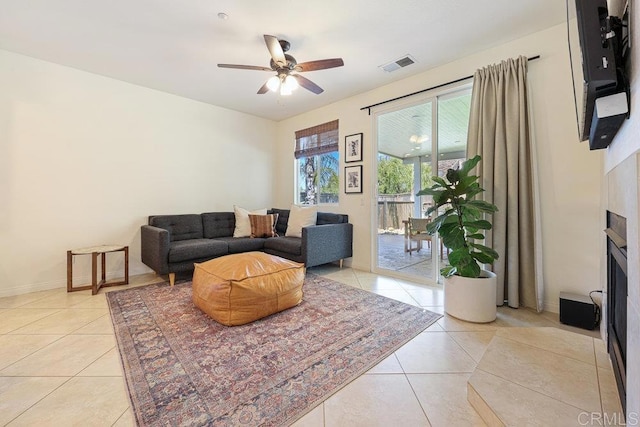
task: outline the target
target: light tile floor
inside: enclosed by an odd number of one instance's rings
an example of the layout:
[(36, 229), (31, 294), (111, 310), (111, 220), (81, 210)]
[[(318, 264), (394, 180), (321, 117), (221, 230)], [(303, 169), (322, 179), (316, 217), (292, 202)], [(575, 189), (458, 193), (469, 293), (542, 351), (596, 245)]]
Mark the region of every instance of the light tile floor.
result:
[(600, 340), (552, 327), (498, 328), (468, 383), (468, 399), (485, 420), (500, 420), (505, 425), (527, 425), (529, 418), (535, 418), (538, 425), (601, 425), (595, 420), (603, 421), (606, 415), (607, 425), (620, 425), (623, 418), (612, 369)]
[[(69, 294), (62, 288), (0, 299), (0, 425), (21, 426), (77, 425), (88, 426), (135, 426), (129, 405), (104, 292), (120, 288), (108, 288), (93, 297), (88, 290)], [(556, 327), (598, 338), (598, 333), (567, 327), (558, 323), (557, 314), (548, 313), (538, 314), (525, 309), (500, 308), (497, 321), (479, 326), (445, 316), (377, 366), (342, 389), (295, 423), (296, 427), (335, 426), (481, 426), (486, 425), (467, 400), (467, 383), (494, 337), (508, 338), (508, 327)], [(309, 271), (343, 283), (438, 312), (443, 313), (442, 289), (350, 269), (324, 265)], [(155, 275), (134, 276), (129, 287), (163, 281)], [(608, 360), (601, 340), (593, 339), (600, 366), (607, 367)], [(602, 400), (615, 399), (615, 389), (598, 390)], [(529, 420), (529, 425), (544, 425), (533, 415)]]

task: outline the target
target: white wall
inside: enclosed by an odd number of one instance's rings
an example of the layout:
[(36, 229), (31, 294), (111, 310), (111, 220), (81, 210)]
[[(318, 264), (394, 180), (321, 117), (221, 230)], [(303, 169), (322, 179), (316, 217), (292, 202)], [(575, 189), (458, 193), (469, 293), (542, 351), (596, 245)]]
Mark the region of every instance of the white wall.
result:
[[(364, 106), (473, 74), (476, 69), (510, 57), (542, 55), (540, 59), (529, 63), (529, 79), (533, 121), (533, 133), (537, 156), (541, 198), (545, 292), (545, 309), (558, 312), (558, 292), (566, 291), (584, 294), (591, 290), (600, 288), (599, 243), (603, 226), (600, 216), (602, 153), (589, 151), (588, 146), (578, 142), (565, 25), (559, 26), (493, 49), (470, 56), (424, 73), (278, 123), (278, 166), (275, 177), (277, 182), (276, 200), (280, 206), (290, 204), (293, 198), (292, 183), (294, 176), (293, 148), (294, 131), (335, 119), (340, 119), (341, 153), (345, 134), (364, 132), (364, 179), (371, 180), (374, 157), (372, 116), (358, 109)], [(376, 203), (373, 185), (367, 185), (362, 195), (340, 195), (340, 205), (326, 210), (347, 213), (354, 224), (354, 254), (352, 266), (368, 271), (372, 266), (372, 229), (371, 216)]]
[[(640, 33), (638, 25), (640, 24), (640, 11), (638, 5), (635, 5), (631, 10), (633, 15), (631, 19), (632, 26), (631, 31), (631, 41), (632, 51), (630, 57), (630, 78), (631, 93), (630, 118), (626, 120), (611, 144), (606, 151), (605, 160), (605, 173), (610, 171), (616, 166), (636, 152), (640, 150), (640, 118), (638, 118), (638, 112), (640, 109), (640, 96), (637, 94), (640, 89), (640, 78), (638, 77), (640, 66), (640, 45)], [(625, 0), (609, 0), (609, 14), (617, 16), (621, 16)]]
[[(109, 243), (129, 245), (131, 275), (151, 271), (140, 262), (140, 228), (150, 214), (195, 213), (210, 211), (233, 211), (233, 203), (249, 208), (272, 207), (275, 122), (198, 102), (0, 50), (0, 296), (62, 286), (66, 284), (66, 250), (73, 248)], [(76, 284), (88, 282), (90, 257), (75, 257)], [(122, 274), (122, 257), (114, 255), (107, 269), (114, 275)]]

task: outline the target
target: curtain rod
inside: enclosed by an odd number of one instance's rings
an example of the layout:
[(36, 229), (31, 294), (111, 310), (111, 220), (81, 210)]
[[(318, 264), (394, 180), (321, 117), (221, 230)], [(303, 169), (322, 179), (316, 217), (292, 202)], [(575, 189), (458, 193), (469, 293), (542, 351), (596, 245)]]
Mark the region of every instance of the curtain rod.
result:
[[(457, 83), (466, 80), (473, 78), (473, 75), (468, 76), (444, 83), (425, 89), (421, 90), (394, 98), (360, 108), (360, 110), (368, 110), (368, 114), (371, 115), (371, 108), (388, 103), (401, 99), (425, 92), (445, 86)], [(528, 57), (528, 61), (532, 61), (540, 58), (540, 54), (529, 58)]]

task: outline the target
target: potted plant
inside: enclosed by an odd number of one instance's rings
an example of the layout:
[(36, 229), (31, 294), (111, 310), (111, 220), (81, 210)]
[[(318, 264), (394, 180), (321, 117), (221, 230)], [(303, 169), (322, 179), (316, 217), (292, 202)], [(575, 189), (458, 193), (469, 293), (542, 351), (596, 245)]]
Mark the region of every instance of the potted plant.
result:
[(459, 169), (448, 169), (445, 178), (433, 176), (434, 185), (419, 192), (417, 196), (428, 195), (433, 196), (433, 205), (427, 211), (427, 216), (434, 212), (442, 211), (427, 227), (427, 233), (432, 234), (438, 233), (444, 245), (451, 250), (448, 257), (449, 264), (440, 270), (444, 278), (445, 311), (454, 317), (473, 322), (490, 322), (496, 319), (496, 277), (494, 273), (483, 269), (481, 264), (492, 264), (499, 254), (494, 250), (480, 243), (485, 237), (482, 231), (492, 229), (491, 223), (483, 217), (497, 211), (497, 206), (474, 198), (483, 191), (478, 182), (479, 176), (470, 175), (470, 171), (480, 162), (481, 157), (477, 154), (474, 158), (466, 160)]

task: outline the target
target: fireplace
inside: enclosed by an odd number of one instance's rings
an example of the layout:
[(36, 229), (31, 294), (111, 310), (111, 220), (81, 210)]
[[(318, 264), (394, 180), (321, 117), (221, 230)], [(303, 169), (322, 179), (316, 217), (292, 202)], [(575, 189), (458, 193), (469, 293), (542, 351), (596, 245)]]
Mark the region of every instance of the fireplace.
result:
[(627, 344), (626, 340), (627, 332), (627, 247), (626, 218), (607, 210), (607, 227), (605, 231), (607, 235), (607, 349), (611, 359), (623, 409), (626, 413), (626, 356)]

